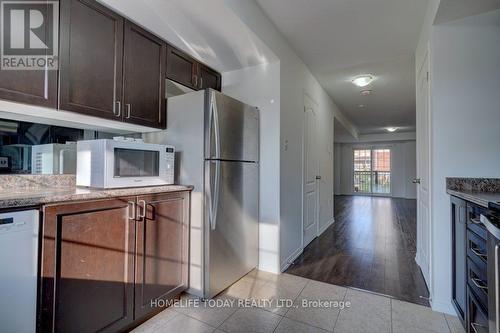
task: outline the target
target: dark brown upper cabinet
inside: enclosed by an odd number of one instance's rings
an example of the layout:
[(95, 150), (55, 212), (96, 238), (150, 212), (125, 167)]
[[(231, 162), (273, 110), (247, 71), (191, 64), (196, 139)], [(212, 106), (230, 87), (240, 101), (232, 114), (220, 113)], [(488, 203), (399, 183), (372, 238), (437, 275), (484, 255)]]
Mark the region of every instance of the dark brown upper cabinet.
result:
[(123, 111), (121, 103), (122, 97), (122, 72), (124, 20), (121, 16), (92, 0), (62, 0), (60, 4), (60, 85), (59, 108), (65, 110), (93, 116), (111, 119), (121, 119)]
[(221, 75), (217, 72), (206, 66), (202, 64), (199, 64), (198, 69), (199, 67), (199, 85), (198, 89), (202, 89), (211, 88), (220, 91), (221, 89)]
[(0, 99), (10, 100), (17, 102), (55, 108), (57, 107), (57, 70), (0, 70)]
[(167, 49), (167, 78), (195, 90), (199, 90), (209, 88), (215, 89), (221, 91), (221, 76), (219, 73), (205, 65), (200, 63), (185, 53), (168, 44)]
[(130, 22), (125, 21), (124, 46), (124, 65), (123, 70), (124, 90), (123, 121), (146, 126), (164, 128), (166, 124), (165, 119), (166, 115), (165, 86), (166, 64), (165, 65), (166, 53), (166, 43), (150, 33)]
[(175, 48), (156, 36), (128, 21), (118, 14), (94, 0), (60, 0), (60, 23), (59, 70), (13, 71), (0, 70), (0, 98), (17, 102), (56, 108), (81, 114), (162, 129), (166, 127), (165, 77), (196, 90), (211, 88), (221, 91), (221, 74), (200, 63), (185, 53)]
[(125, 21), (121, 16), (92, 0), (62, 0), (61, 5), (61, 45), (60, 68), (60, 92), (59, 109), (156, 128), (165, 128), (165, 109), (166, 43), (152, 34), (130, 22)]
[(54, 108), (57, 108), (57, 77), (58, 73), (57, 69), (33, 70), (10, 70), (0, 69), (0, 99), (10, 100), (11, 101)]
[(191, 88), (197, 90), (198, 81), (197, 76), (197, 64), (196, 60), (191, 57), (183, 52), (169, 45), (167, 47), (167, 78), (168, 78), (183, 85)]

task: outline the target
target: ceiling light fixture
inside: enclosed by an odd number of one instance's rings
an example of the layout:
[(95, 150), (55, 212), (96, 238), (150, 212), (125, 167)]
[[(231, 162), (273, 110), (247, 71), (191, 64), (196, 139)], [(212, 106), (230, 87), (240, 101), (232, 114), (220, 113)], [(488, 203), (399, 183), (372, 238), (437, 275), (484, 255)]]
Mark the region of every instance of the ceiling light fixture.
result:
[(387, 128), (387, 131), (392, 133), (393, 132), (397, 131), (398, 128), (396, 127), (391, 127)]
[(363, 90), (359, 93), (361, 93), (361, 95), (366, 96), (368, 96), (372, 94), (372, 90), (366, 89), (367, 90)]
[(368, 85), (372, 82), (374, 78), (373, 75), (367, 74), (362, 74), (364, 75), (360, 75), (354, 78), (352, 81), (353, 84), (359, 87), (364, 87)]

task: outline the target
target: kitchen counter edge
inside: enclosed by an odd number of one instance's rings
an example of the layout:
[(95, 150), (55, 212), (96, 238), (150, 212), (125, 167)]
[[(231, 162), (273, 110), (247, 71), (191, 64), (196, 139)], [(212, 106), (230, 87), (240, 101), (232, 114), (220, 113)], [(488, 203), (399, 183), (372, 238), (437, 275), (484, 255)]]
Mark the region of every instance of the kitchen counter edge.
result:
[(488, 209), (489, 202), (496, 202), (500, 201), (500, 193), (492, 192), (487, 192), (465, 191), (459, 191), (455, 190), (447, 189), (448, 194), (476, 204)]
[(157, 186), (130, 188), (106, 189), (97, 189), (76, 187), (71, 189), (57, 188), (49, 188), (45, 189), (20, 191), (5, 195), (0, 195), (0, 209), (18, 208), (27, 207), (32, 207), (70, 202), (96, 200), (120, 197), (165, 193), (191, 191), (193, 190), (193, 186), (187, 185), (163, 185)]

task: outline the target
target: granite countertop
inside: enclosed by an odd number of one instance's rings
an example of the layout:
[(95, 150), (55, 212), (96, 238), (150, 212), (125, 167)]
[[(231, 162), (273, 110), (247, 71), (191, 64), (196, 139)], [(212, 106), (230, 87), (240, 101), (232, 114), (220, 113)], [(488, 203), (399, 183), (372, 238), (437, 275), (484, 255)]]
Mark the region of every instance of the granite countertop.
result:
[(488, 208), (489, 202), (500, 203), (500, 179), (494, 178), (447, 178), (446, 183), (447, 193), (465, 200), (479, 205)]
[(154, 186), (131, 188), (109, 189), (97, 189), (83, 188), (72, 186), (66, 182), (61, 184), (56, 181), (54, 187), (46, 186), (38, 186), (10, 188), (4, 185), (0, 193), (0, 208), (28, 207), (54, 203), (89, 200), (128, 196), (145, 195), (150, 194), (193, 190), (193, 186), (175, 185)]

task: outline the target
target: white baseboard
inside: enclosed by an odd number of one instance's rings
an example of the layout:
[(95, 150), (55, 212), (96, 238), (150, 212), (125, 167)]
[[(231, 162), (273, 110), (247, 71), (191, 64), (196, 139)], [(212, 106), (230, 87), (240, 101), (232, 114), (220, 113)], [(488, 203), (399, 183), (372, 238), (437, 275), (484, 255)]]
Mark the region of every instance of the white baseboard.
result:
[(318, 237), (327, 229), (335, 222), (335, 219), (333, 218), (327, 222), (324, 226), (319, 229)]
[(430, 302), (432, 310), (435, 311), (455, 316), (457, 316), (456, 312), (451, 302), (445, 302), (433, 300), (430, 301)]
[(284, 272), (290, 266), (292, 262), (302, 254), (303, 250), (300, 246), (297, 250), (296, 250), (282, 263), (280, 268), (281, 272)]

